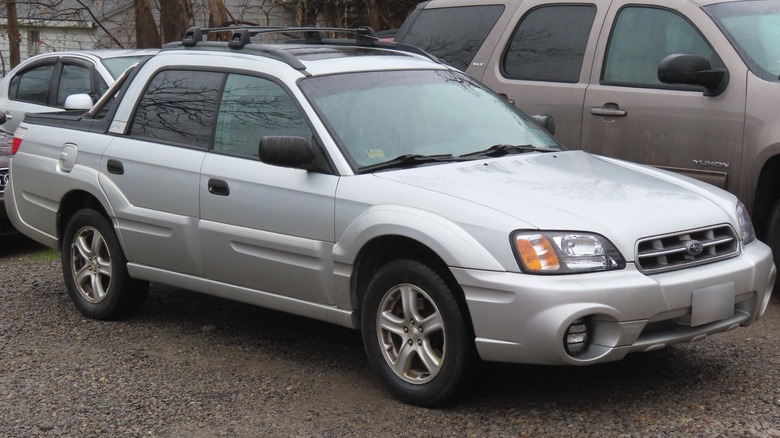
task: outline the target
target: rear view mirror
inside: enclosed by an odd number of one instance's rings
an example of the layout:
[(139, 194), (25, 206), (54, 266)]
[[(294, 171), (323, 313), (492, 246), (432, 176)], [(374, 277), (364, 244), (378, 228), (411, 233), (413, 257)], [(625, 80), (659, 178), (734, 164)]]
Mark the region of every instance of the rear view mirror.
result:
[(310, 144), (307, 140), (301, 137), (291, 136), (266, 136), (261, 139), (259, 146), (259, 158), (264, 163), (276, 166), (312, 170), (316, 169), (316, 160)]
[(556, 134), (555, 133), (555, 123), (552, 115), (544, 113), (546, 114), (538, 114), (531, 116), (533, 120), (547, 131), (552, 135)]
[(728, 83), (728, 74), (726, 70), (721, 68), (712, 69), (709, 59), (702, 56), (686, 54), (673, 54), (664, 58), (659, 65), (658, 70), (658, 79), (664, 83), (701, 86), (705, 88), (704, 96), (716, 96), (722, 93), (725, 89)]
[(94, 104), (92, 98), (87, 94), (74, 94), (67, 97), (65, 101), (64, 106), (66, 110), (90, 110)]

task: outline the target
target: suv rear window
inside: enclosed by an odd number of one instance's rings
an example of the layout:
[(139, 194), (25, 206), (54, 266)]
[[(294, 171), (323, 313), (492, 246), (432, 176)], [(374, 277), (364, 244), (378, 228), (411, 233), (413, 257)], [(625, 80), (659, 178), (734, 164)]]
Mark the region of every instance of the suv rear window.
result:
[(422, 10), (407, 33), (403, 36), (400, 42), (416, 46), (440, 58), (456, 68), (464, 70), (469, 66), (472, 60), (505, 9), (503, 5), (486, 5)]
[(516, 29), (503, 60), (503, 72), (505, 76), (515, 79), (575, 83), (579, 80), (584, 54), (596, 13), (596, 7), (592, 5), (551, 5), (537, 8), (529, 12)]

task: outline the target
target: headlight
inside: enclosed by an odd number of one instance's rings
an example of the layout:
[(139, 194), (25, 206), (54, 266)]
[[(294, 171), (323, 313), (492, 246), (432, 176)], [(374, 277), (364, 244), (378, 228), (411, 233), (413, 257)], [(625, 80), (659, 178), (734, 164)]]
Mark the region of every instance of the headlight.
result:
[(566, 274), (623, 269), (626, 261), (612, 243), (602, 236), (590, 233), (574, 232), (560, 232), (516, 231), (512, 236), (513, 249), (520, 265), (524, 272), (536, 274)]
[(739, 228), (740, 237), (743, 245), (745, 245), (753, 241), (756, 237), (755, 231), (748, 213), (745, 207), (742, 202), (738, 202), (737, 205), (736, 210)]

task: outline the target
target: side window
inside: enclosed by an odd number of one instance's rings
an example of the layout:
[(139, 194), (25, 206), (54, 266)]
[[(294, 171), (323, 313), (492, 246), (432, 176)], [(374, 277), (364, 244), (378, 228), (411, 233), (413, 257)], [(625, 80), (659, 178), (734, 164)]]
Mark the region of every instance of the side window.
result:
[(574, 83), (579, 80), (584, 54), (596, 13), (596, 7), (592, 5), (555, 5), (536, 8), (529, 12), (520, 22), (505, 53), (502, 65), (504, 76), (514, 79)]
[(485, 6), (453, 7), (437, 9), (427, 9), (422, 11), (410, 30), (401, 42), (419, 47), (442, 59), (454, 67), (463, 70), (467, 68), (486, 38), (497, 22), (504, 10), (504, 5), (487, 5)]
[(91, 73), (90, 69), (82, 65), (68, 64), (63, 64), (59, 80), (56, 106), (63, 107), (67, 97), (74, 94), (89, 94), (95, 100), (96, 98), (95, 93), (92, 89)]
[(283, 88), (270, 80), (257, 77), (231, 74), (226, 83), (217, 118), (214, 145), (214, 150), (254, 157), (258, 157), (258, 147), (262, 136), (299, 136), (311, 141), (312, 133), (292, 100)]
[(693, 25), (675, 12), (663, 9), (646, 7), (627, 7), (620, 11), (611, 34), (602, 76), (602, 83), (608, 84), (658, 88), (690, 88), (661, 83), (657, 76), (657, 69), (662, 59), (671, 54), (684, 53), (704, 56), (709, 59), (713, 67), (722, 67), (723, 63), (714, 51)]
[(48, 105), (48, 94), (55, 63), (35, 67), (20, 73), (12, 78), (9, 89), (10, 99), (16, 100), (44, 105)]
[(158, 73), (150, 82), (136, 110), (130, 132), (131, 136), (146, 138), (159, 142), (181, 144), (194, 147), (208, 148), (215, 119), (218, 99), (224, 77), (223, 73), (182, 70), (165, 70)]

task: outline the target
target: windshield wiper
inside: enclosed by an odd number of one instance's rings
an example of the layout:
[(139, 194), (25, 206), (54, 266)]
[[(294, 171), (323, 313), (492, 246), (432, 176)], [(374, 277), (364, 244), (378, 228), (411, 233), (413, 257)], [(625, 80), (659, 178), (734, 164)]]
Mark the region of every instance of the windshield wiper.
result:
[(358, 173), (365, 173), (380, 170), (395, 168), (407, 168), (414, 167), (418, 165), (436, 162), (446, 162), (459, 161), (459, 159), (450, 154), (431, 155), (411, 154), (405, 154), (385, 162), (364, 166), (358, 169)]
[(557, 148), (541, 148), (530, 145), (515, 145), (499, 144), (490, 147), (484, 150), (460, 155), (459, 158), (463, 158), (483, 156), (492, 157), (499, 157), (512, 154), (520, 154), (530, 152), (557, 152), (561, 150)]

